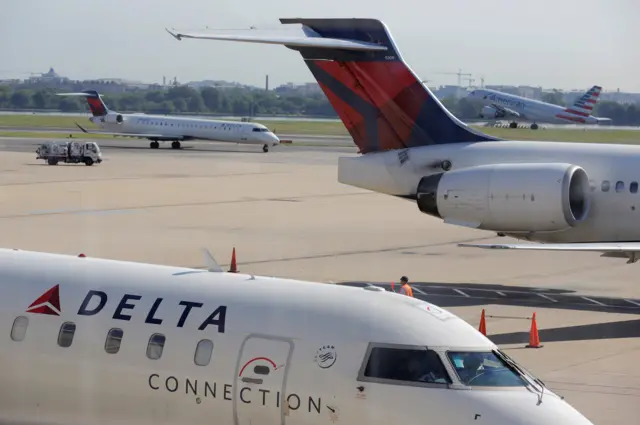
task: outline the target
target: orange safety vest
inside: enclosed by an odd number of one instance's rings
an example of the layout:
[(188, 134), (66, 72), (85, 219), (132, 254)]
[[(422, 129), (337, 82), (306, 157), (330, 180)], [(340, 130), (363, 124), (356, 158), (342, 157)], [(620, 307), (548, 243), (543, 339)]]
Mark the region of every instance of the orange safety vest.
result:
[(413, 296), (412, 288), (408, 285), (410, 284), (404, 284), (403, 286), (402, 284), (401, 290), (404, 291), (404, 294), (410, 297), (414, 297)]

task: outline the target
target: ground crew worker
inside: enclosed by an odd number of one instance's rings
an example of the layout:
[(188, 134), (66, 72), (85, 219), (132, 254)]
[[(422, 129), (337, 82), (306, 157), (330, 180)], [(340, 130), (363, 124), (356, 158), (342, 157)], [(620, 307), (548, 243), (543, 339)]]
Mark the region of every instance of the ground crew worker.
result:
[(408, 283), (408, 279), (406, 276), (402, 276), (400, 280), (401, 284), (400, 292), (398, 293), (406, 295), (413, 298), (413, 294), (412, 289)]

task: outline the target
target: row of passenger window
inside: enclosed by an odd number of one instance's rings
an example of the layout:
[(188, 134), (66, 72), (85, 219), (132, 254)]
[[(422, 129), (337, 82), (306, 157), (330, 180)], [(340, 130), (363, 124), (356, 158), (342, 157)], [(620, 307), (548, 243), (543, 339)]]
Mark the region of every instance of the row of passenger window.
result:
[[(431, 384), (451, 384), (452, 380), (439, 354), (435, 351), (423, 348), (397, 347), (379, 347), (372, 347), (366, 362), (366, 367), (362, 370), (360, 380), (372, 380), (382, 382), (424, 383)], [(446, 358), (452, 365), (460, 381), (466, 385), (491, 386), (523, 386), (525, 382), (492, 352), (447, 352)], [(199, 366), (206, 366), (210, 363), (214, 346), (210, 339), (202, 339), (197, 344), (194, 355), (194, 363)], [(149, 339), (146, 352), (147, 357), (153, 361), (162, 357), (166, 339), (163, 334), (153, 333)], [(107, 354), (115, 354), (119, 352), (124, 334), (121, 328), (112, 328), (107, 333), (104, 349)], [(73, 344), (77, 324), (65, 321), (60, 328), (57, 342), (60, 347), (67, 348)], [(11, 340), (18, 342), (25, 340), (29, 321), (27, 316), (19, 316), (14, 321), (11, 331)]]
[[(218, 125), (208, 124), (196, 124), (176, 123), (172, 123), (161, 121), (138, 121), (137, 124), (144, 124), (162, 126), (172, 126), (184, 128), (191, 128), (218, 129)], [(228, 130), (226, 131), (236, 130), (240, 129), (240, 125), (221, 125), (220, 130)]]
[[(213, 342), (208, 339), (202, 339), (197, 344), (194, 357), (194, 363), (199, 366), (207, 366), (210, 362), (213, 351)], [(161, 358), (167, 337), (159, 333), (154, 333), (149, 339), (147, 346), (146, 354), (149, 359), (156, 360)], [(119, 352), (124, 334), (123, 330), (119, 328), (112, 328), (107, 333), (104, 349), (107, 354), (115, 354)], [(76, 329), (76, 324), (72, 322), (66, 322), (61, 325), (58, 336), (57, 342), (60, 347), (67, 348), (72, 345)], [(11, 331), (11, 340), (19, 342), (25, 339), (29, 321), (27, 316), (19, 316), (14, 321)]]
[[(611, 182), (607, 180), (603, 180), (601, 184), (601, 192), (609, 192), (611, 186)], [(619, 193), (625, 191), (625, 183), (622, 181), (617, 181), (615, 187), (615, 191)], [(638, 193), (638, 182), (632, 181), (629, 185), (629, 191), (632, 193)], [(590, 187), (593, 193), (596, 189), (596, 184), (594, 181), (590, 181)]]

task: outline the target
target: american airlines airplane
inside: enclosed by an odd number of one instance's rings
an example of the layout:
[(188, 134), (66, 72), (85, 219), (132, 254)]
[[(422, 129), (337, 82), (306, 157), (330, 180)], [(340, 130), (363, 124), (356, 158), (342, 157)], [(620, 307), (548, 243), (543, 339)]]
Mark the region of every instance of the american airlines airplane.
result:
[(388, 424), (588, 425), (592, 423), (465, 321), (432, 304), (372, 286), (360, 288), (224, 272), (211, 256), (209, 270), (203, 270), (7, 249), (0, 249), (0, 321), (3, 331), (0, 347), (0, 425), (83, 425), (200, 425), (204, 424), (263, 425)]
[(279, 144), (279, 138), (262, 124), (256, 123), (239, 122), (139, 114), (122, 114), (108, 109), (98, 92), (94, 90), (87, 90), (77, 93), (59, 93), (58, 96), (81, 96), (86, 97), (92, 116), (88, 120), (109, 132), (92, 132), (75, 123), (84, 133), (93, 134), (106, 134), (130, 137), (139, 137), (151, 140), (150, 148), (158, 149), (160, 141), (172, 141), (172, 149), (180, 149), (181, 141), (196, 140), (207, 140), (240, 144), (263, 145), (263, 151), (268, 152), (270, 146), (275, 146)]
[(527, 121), (532, 122), (531, 129), (539, 129), (538, 123), (561, 124), (599, 124), (610, 123), (612, 119), (595, 117), (591, 114), (599, 98), (602, 88), (598, 86), (594, 86), (568, 107), (564, 107), (536, 100), (488, 89), (477, 89), (470, 92), (467, 98), (484, 105), (479, 117), (491, 119), (510, 118), (514, 120), (510, 124), (510, 128), (517, 128), (517, 121)]
[(345, 125), (362, 155), (338, 158), (338, 182), (415, 202), (419, 211), (450, 224), (484, 230), (540, 244), (468, 244), (460, 246), (483, 248), (601, 252), (602, 256), (628, 258), (631, 264), (640, 258), (640, 147), (632, 145), (505, 140), (485, 134), (468, 126), (452, 115), (421, 81), (402, 58), (389, 30), (382, 21), (374, 19), (280, 19), (282, 24), (300, 24), (304, 33), (299, 36), (276, 36), (249, 29), (246, 34), (186, 33), (167, 30), (176, 39), (199, 39), (281, 44), (299, 53)]

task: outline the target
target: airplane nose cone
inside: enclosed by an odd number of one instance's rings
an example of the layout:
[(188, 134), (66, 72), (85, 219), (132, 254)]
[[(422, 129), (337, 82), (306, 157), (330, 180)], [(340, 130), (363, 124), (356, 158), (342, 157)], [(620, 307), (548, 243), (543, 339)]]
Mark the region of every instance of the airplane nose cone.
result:
[(482, 394), (482, 390), (473, 395), (468, 393), (471, 402), (468, 406), (478, 413), (484, 422), (496, 424), (525, 425), (549, 425), (553, 424), (572, 425), (595, 425), (569, 404), (553, 393), (545, 389), (541, 403), (538, 402), (538, 394), (526, 391), (504, 392), (497, 393), (492, 391)]
[(271, 139), (273, 144), (275, 145), (280, 143), (280, 139), (274, 133), (270, 133)]

